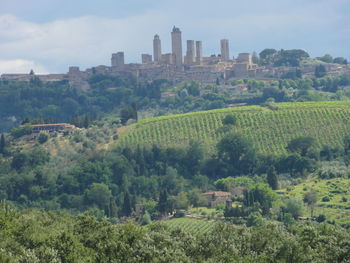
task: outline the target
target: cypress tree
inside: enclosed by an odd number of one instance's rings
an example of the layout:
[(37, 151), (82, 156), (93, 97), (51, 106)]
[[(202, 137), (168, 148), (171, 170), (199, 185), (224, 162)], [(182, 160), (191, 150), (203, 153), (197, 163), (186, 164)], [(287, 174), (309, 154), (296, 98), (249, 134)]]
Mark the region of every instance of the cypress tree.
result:
[(0, 144), (0, 153), (2, 154), (6, 153), (5, 152), (6, 143), (4, 134), (1, 135)]
[(273, 190), (277, 190), (278, 188), (278, 180), (275, 168), (274, 167), (270, 167), (267, 173), (267, 181), (269, 185)]
[(164, 190), (160, 192), (160, 195), (158, 205), (158, 210), (161, 214), (165, 214), (167, 211), (168, 210), (167, 207), (168, 200), (167, 199), (167, 194), (166, 190)]
[(132, 209), (130, 197), (128, 192), (126, 192), (124, 196), (124, 200), (122, 208), (122, 214), (123, 216), (127, 216), (127, 217), (131, 215), (132, 211)]
[(137, 121), (138, 121), (138, 117), (137, 106), (135, 102), (134, 101), (131, 105), (133, 118), (134, 119)]
[(110, 204), (110, 217), (117, 217), (118, 215), (118, 210), (115, 200), (111, 199)]

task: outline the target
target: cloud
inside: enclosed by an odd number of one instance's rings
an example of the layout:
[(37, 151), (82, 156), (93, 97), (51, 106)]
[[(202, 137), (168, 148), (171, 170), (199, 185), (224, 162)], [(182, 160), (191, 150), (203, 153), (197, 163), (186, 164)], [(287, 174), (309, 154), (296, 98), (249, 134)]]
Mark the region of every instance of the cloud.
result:
[(261, 51), (265, 47), (282, 48), (303, 48), (310, 52), (314, 57), (329, 53), (335, 56), (345, 56), (350, 58), (350, 51), (347, 46), (350, 40), (350, 27), (346, 15), (346, 8), (347, 0), (293, 0), (278, 1), (274, 0), (258, 1), (249, 0), (239, 3), (226, 0), (211, 1), (207, 0), (197, 1), (179, 0), (175, 6), (172, 1), (164, 0), (158, 6), (141, 13), (139, 6), (137, 14), (133, 13), (119, 17), (88, 15), (81, 15), (71, 18), (62, 18), (45, 22), (32, 22), (11, 14), (0, 14), (0, 49), (1, 59), (8, 62), (1, 64), (1, 70), (8, 72), (21, 69), (27, 72), (29, 67), (33, 66), (35, 71), (66, 72), (69, 66), (80, 66), (82, 69), (102, 64), (109, 65), (112, 52), (124, 51), (127, 63), (140, 61), (141, 53), (152, 53), (152, 40), (155, 33), (159, 34), (162, 41), (163, 54), (171, 51), (170, 32), (173, 25), (179, 26), (183, 33), (184, 50), (186, 39), (203, 40), (204, 55), (219, 53), (219, 42), (222, 37), (230, 39), (232, 55), (243, 52)]
[(43, 66), (38, 64), (33, 61), (31, 61), (20, 59), (16, 59), (14, 60), (0, 60), (0, 75), (6, 73), (29, 73), (31, 69), (35, 69), (35, 73), (40, 74), (46, 74), (50, 72)]
[[(111, 53), (117, 52), (122, 50), (126, 52), (126, 59), (130, 61), (139, 60), (140, 53), (150, 52), (152, 49), (152, 40), (157, 23), (157, 17), (162, 19), (161, 14), (154, 15), (150, 14), (142, 16), (130, 17), (126, 19), (114, 19), (88, 16), (70, 19), (60, 20), (42, 24), (38, 24), (25, 21), (11, 15), (0, 15), (0, 53), (4, 59), (12, 60), (14, 56), (25, 60), (36, 61), (36, 63), (45, 65), (50, 70), (62, 70), (70, 65), (76, 65), (84, 67), (89, 67), (101, 64), (109, 64)], [(134, 54), (138, 54), (137, 59)]]

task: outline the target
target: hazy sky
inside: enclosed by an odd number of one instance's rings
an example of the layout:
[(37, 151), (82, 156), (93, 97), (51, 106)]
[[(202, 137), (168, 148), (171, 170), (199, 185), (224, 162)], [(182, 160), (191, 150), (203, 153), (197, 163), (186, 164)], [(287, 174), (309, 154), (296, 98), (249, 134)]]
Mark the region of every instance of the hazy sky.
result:
[(220, 49), (219, 41), (223, 38), (229, 38), (231, 57), (243, 52), (260, 51), (265, 48), (287, 49), (296, 48), (306, 49), (312, 57), (328, 53), (334, 56), (343, 56), (350, 59), (350, 0), (246, 0), (242, 1), (230, 0), (103, 0), (96, 1), (82, 0), (0, 0), (0, 73), (21, 72), (27, 73), (32, 67), (36, 73), (59, 72), (67, 72), (69, 65), (79, 66), (83, 69), (99, 65), (110, 65), (111, 52), (124, 51), (126, 63), (140, 62), (141, 53), (152, 53), (152, 42), (154, 34), (159, 34), (162, 41), (162, 53), (170, 52), (170, 31), (174, 25), (181, 28), (183, 35), (183, 49), (185, 52), (185, 39), (203, 40), (204, 55), (218, 54)]

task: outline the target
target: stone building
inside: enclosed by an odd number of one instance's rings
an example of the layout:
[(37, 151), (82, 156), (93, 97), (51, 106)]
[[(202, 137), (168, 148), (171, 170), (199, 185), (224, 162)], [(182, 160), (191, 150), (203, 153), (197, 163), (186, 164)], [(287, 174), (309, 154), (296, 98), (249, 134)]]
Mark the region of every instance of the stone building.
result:
[(214, 208), (219, 204), (222, 204), (230, 206), (232, 205), (232, 194), (229, 192), (217, 191), (215, 191), (211, 192), (206, 192), (201, 195), (208, 199), (209, 205), (209, 207)]
[(249, 53), (240, 53), (237, 58), (237, 62), (240, 63), (246, 63), (250, 65), (253, 64), (252, 59), (252, 55)]
[(174, 26), (172, 31), (171, 34), (172, 46), (173, 62), (177, 67), (181, 68), (183, 64), (182, 45), (182, 41), (181, 32), (179, 28), (177, 28)]
[(153, 52), (154, 62), (155, 62), (159, 63), (161, 59), (162, 54), (161, 51), (161, 41), (159, 37), (160, 36), (156, 34), (154, 37), (153, 44)]
[(111, 63), (112, 68), (113, 68), (118, 71), (122, 71), (124, 68), (125, 63), (124, 58), (124, 52), (120, 52), (112, 54)]
[(220, 41), (221, 51), (221, 58), (223, 61), (227, 61), (230, 60), (229, 49), (229, 40), (227, 39), (223, 39)]
[(142, 64), (145, 64), (152, 63), (152, 55), (148, 54), (142, 54), (141, 56), (142, 60)]
[(75, 129), (75, 126), (70, 124), (64, 123), (54, 123), (50, 124), (39, 124), (31, 125), (32, 129), (32, 133), (39, 133), (42, 131), (50, 132), (61, 131), (70, 131)]
[(173, 62), (173, 58), (174, 58), (172, 53), (168, 53), (166, 54), (162, 54), (161, 59), (161, 61), (159, 61), (163, 64), (167, 64), (169, 65), (173, 64), (174, 60)]

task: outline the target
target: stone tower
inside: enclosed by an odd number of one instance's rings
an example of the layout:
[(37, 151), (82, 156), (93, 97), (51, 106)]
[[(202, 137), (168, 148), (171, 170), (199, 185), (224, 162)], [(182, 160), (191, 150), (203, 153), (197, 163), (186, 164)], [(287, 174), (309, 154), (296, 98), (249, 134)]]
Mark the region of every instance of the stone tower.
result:
[(196, 41), (196, 62), (197, 64), (201, 64), (202, 60), (202, 55), (203, 57), (202, 50), (202, 41)]
[(193, 65), (195, 61), (195, 45), (194, 40), (187, 40), (187, 46), (186, 59), (185, 63), (188, 65)]
[(179, 28), (176, 28), (174, 25), (173, 30), (171, 33), (172, 45), (172, 53), (174, 58), (173, 60), (174, 64), (178, 67), (181, 67), (183, 63), (182, 50), (182, 43), (181, 32)]
[(159, 35), (155, 35), (154, 37), (153, 44), (153, 51), (154, 61), (158, 63), (160, 62), (161, 58), (161, 41), (159, 37)]
[(228, 61), (230, 59), (229, 52), (229, 40), (225, 39), (222, 39), (220, 42), (221, 46), (221, 57), (223, 61)]
[(120, 71), (124, 69), (124, 63), (125, 65), (124, 58), (124, 52), (120, 52), (112, 54), (111, 63), (112, 68), (117, 69), (115, 70)]

